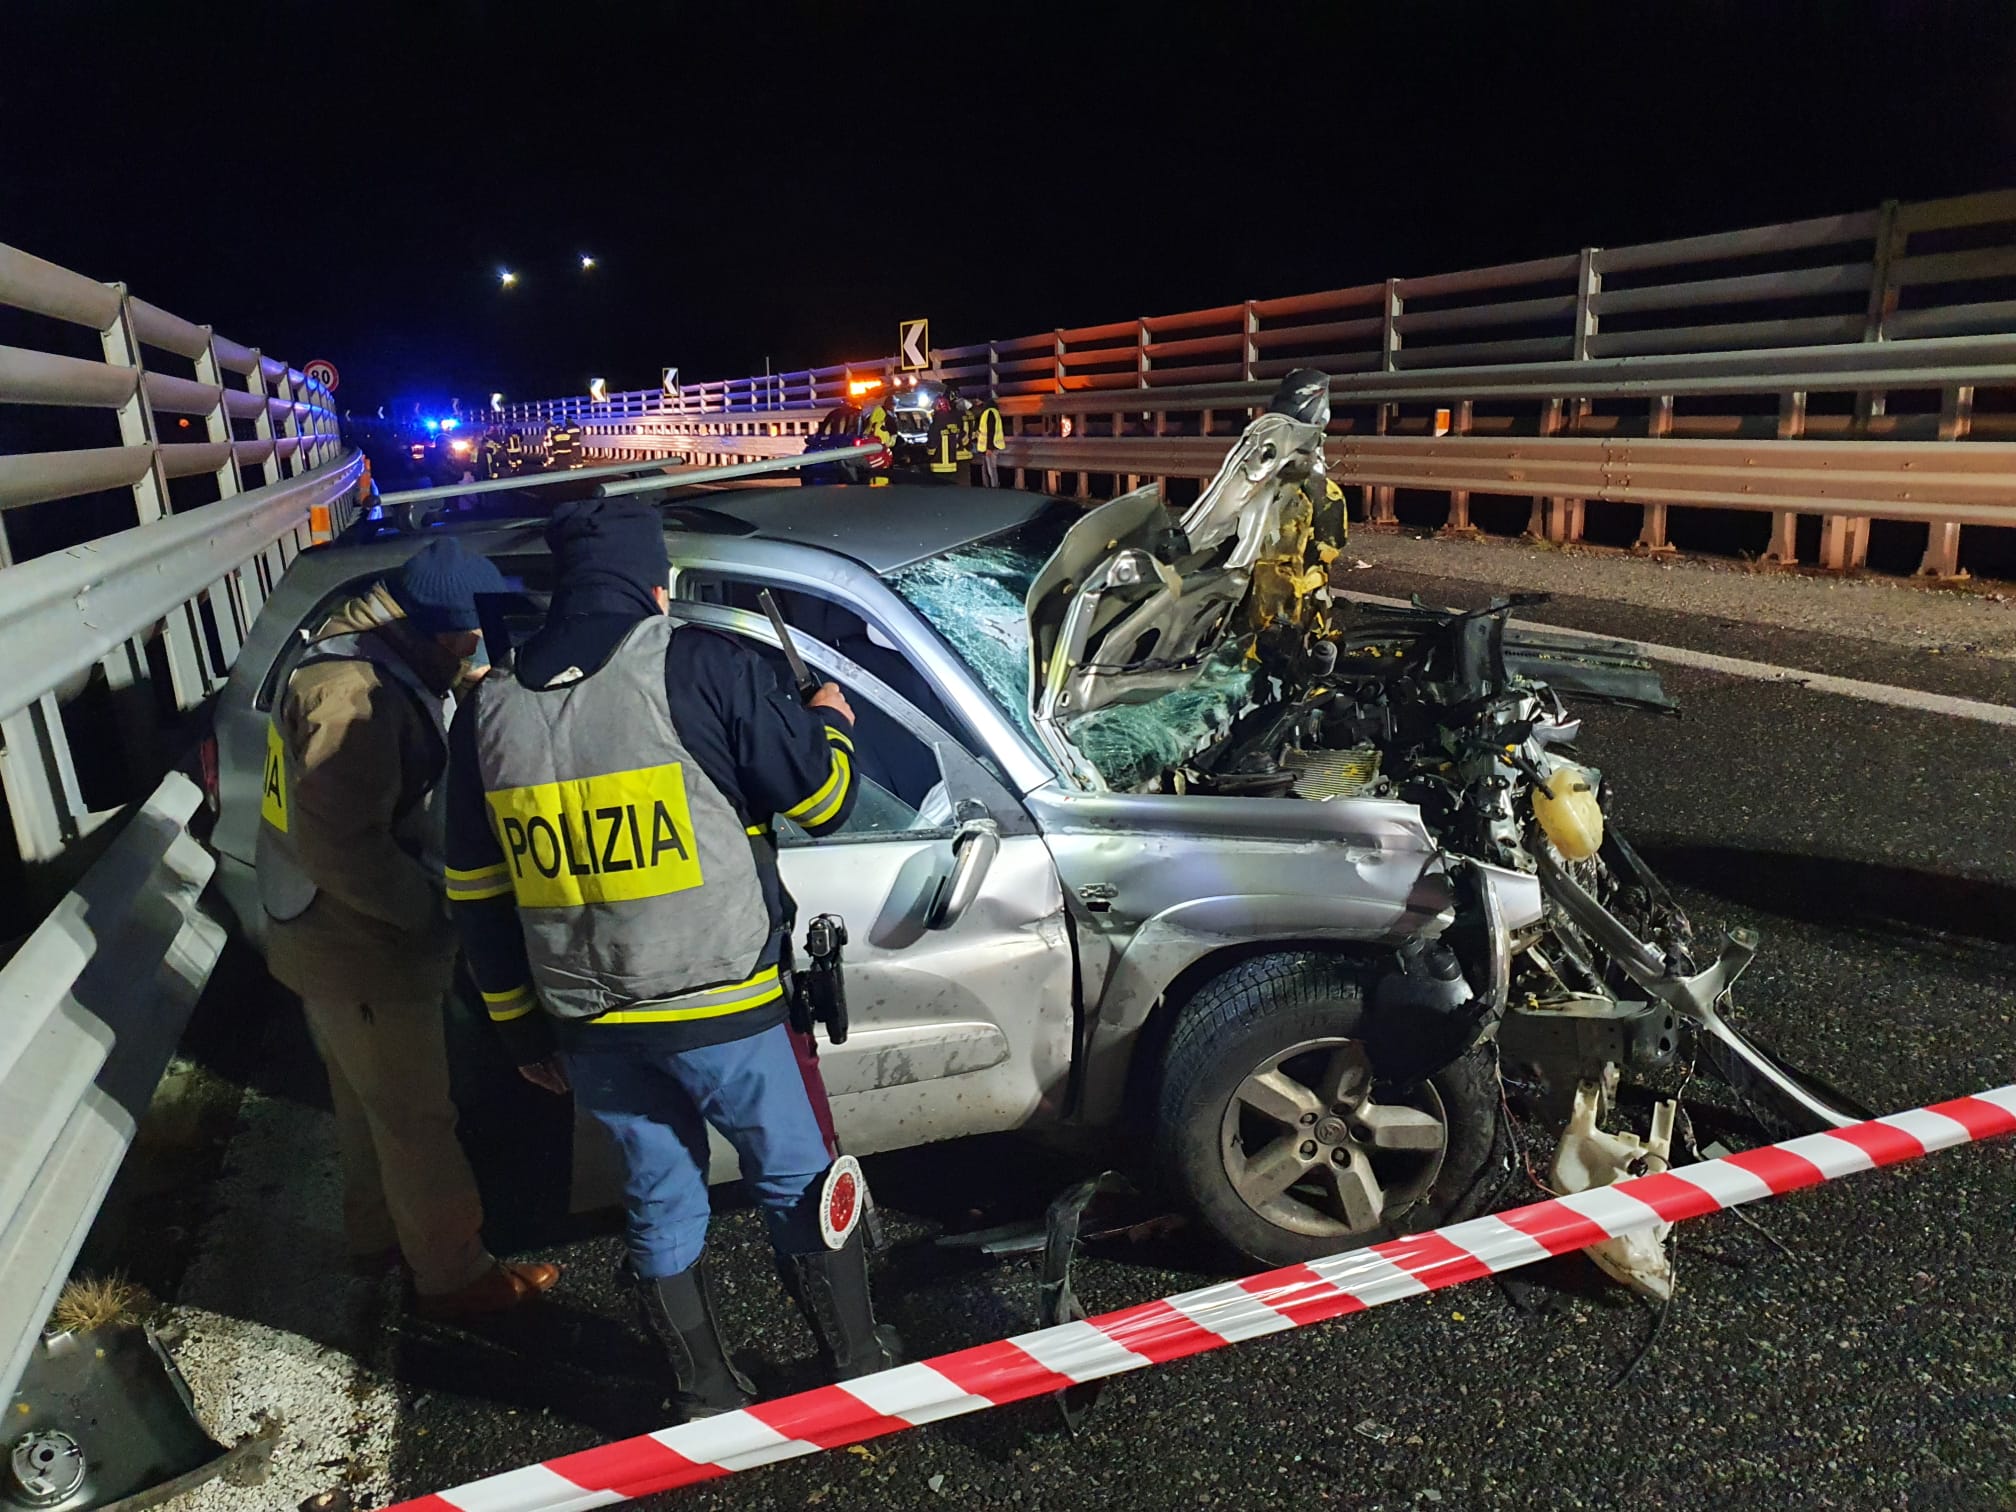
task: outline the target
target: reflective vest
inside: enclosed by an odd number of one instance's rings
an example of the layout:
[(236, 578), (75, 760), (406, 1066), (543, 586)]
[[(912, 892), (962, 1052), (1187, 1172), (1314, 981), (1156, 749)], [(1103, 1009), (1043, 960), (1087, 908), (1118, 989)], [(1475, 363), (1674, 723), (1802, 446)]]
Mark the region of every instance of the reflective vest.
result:
[(997, 406), (990, 400), (975, 408), (974, 417), (974, 450), (980, 454), (1005, 449), (1005, 436), (1002, 416)]
[(508, 433), (505, 439), (505, 448), (507, 455), (515, 458), (521, 456), (524, 451), (524, 441), (522, 435), (515, 431)]
[(479, 686), (475, 713), (478, 762), (492, 827), (500, 841), (527, 948), (534, 988), (544, 1008), (562, 1019), (587, 1019), (676, 997), (680, 1002), (650, 1019), (717, 1017), (776, 1001), (776, 990), (752, 994), (751, 982), (772, 931), (749, 835), (734, 806), (684, 748), (671, 717), (665, 671), (668, 641), (677, 627), (665, 616), (650, 616), (632, 629), (603, 666), (586, 678), (541, 688), (527, 687), (499, 668)]
[(950, 474), (956, 472), (961, 448), (959, 437), (959, 422), (955, 419), (948, 419), (940, 428), (933, 442), (933, 448), (929, 468), (933, 474)]
[[(255, 853), (257, 881), (264, 910), (272, 919), (285, 922), (301, 916), (315, 900), (319, 887), (300, 862), (290, 796), (298, 787), (299, 756), (286, 741), (277, 717), (269, 721), (262, 781), (261, 819)], [(442, 736), (445, 767), (446, 738), (453, 711), (452, 697), (432, 691), (394, 650), (372, 634), (346, 633), (314, 643), (295, 673), (324, 662), (346, 660), (371, 662), (387, 680), (411, 691)], [(432, 875), (441, 874), (442, 817), (431, 790), (414, 811), (394, 818), (394, 839)]]
[(968, 407), (959, 413), (956, 423), (957, 439), (957, 459), (961, 461), (971, 461), (974, 455), (973, 448), (974, 417), (972, 408)]

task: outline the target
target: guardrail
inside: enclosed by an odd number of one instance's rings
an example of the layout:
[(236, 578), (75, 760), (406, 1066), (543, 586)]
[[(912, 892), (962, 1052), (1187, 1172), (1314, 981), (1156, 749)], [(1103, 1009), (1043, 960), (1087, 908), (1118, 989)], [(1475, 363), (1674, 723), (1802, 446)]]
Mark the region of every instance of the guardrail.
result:
[[(92, 811), (81, 792), (61, 704), (97, 675), (118, 696), (153, 679), (157, 646), (173, 711), (195, 709), (226, 677), (254, 617), (294, 553), (347, 527), (361, 458), (343, 452), (328, 391), (292, 367), (140, 300), (120, 284), (101, 283), (0, 243), (0, 307), (94, 331), (103, 360), (0, 345), (0, 403), (100, 411), (108, 446), (0, 454), (0, 776), (23, 861), (49, 861), (118, 810)], [(7, 546), (7, 511), (130, 489), (134, 525), (19, 563)], [(165, 441), (162, 416), (200, 418), (203, 440)]]
[(0, 1186), (0, 1388), (0, 1399), (9, 1399), (222, 947), (225, 931), (198, 907), (215, 860), (186, 830), (203, 797), (186, 777), (172, 773), (138, 811), (110, 847), (0, 971)]
[[(1392, 523), (1398, 487), (1449, 493), (1448, 529), (1464, 534), (1487, 437), (1638, 436), (1647, 442), (1749, 435), (1772, 441), (1967, 441), (1970, 455), (1989, 435), (2016, 434), (2016, 416), (1976, 410), (1976, 392), (2016, 385), (2016, 189), (1636, 246), (1592, 249), (1513, 264), (1074, 328), (932, 351), (932, 375), (999, 396), (1011, 427), (1009, 462), (1060, 476), (1188, 477), (1199, 453), (1090, 447), (1093, 438), (1233, 433), (1284, 372), (1307, 365), (1332, 373), (1337, 435), (1447, 434), (1451, 445), (1403, 468), (1377, 466), (1361, 448), (1354, 473), (1373, 524)], [(814, 369), (612, 395), (600, 404), (579, 396), (505, 407), (502, 423), (538, 426), (560, 417), (582, 421), (598, 449), (657, 448), (671, 435), (718, 456), (741, 425), (788, 424), (846, 399), (851, 383), (893, 374), (893, 356)], [(1596, 491), (1587, 475), (1550, 482), (1592, 491), (1536, 495), (1528, 530), (1563, 541), (1580, 538), (1587, 498), (1639, 504), (1641, 549), (1668, 550), (1668, 506), (1770, 508), (1737, 487), (1668, 493)], [(1961, 524), (2016, 525), (2016, 513), (1892, 509), (1918, 458), (1866, 460), (1906, 470), (1883, 488), (1856, 494), (1882, 518), (1925, 519), (1929, 531), (1922, 571), (1944, 577), (1958, 573)], [(1866, 561), (1868, 514), (1788, 493), (1774, 515), (1770, 556), (1796, 561), (1798, 515), (1822, 514), (1821, 564), (1843, 570)], [(1528, 494), (1527, 481), (1485, 467), (1495, 492)], [(668, 415), (693, 428), (667, 430)]]
[(22, 859), (49, 860), (118, 811), (91, 812), (79, 787), (58, 696), (98, 668), (113, 691), (129, 690), (151, 674), (145, 639), (159, 626), (175, 705), (193, 709), (226, 679), (250, 626), (280, 575), (310, 537), (326, 538), (348, 526), (363, 459), (353, 452), (296, 477), (253, 490), (232, 500), (141, 526), (0, 571), (0, 646), (7, 654), (0, 680), (0, 772)]

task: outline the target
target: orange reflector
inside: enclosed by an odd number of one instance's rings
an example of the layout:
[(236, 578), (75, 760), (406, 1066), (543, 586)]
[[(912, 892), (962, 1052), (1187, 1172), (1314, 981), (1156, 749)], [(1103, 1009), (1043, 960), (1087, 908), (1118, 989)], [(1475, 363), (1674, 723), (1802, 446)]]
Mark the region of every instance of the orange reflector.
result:
[(326, 505), (311, 505), (309, 512), (309, 525), (311, 533), (319, 537), (327, 537), (333, 535), (330, 508)]
[(1434, 434), (1439, 437), (1448, 434), (1451, 426), (1451, 411), (1446, 408), (1440, 408), (1435, 411), (1434, 418)]

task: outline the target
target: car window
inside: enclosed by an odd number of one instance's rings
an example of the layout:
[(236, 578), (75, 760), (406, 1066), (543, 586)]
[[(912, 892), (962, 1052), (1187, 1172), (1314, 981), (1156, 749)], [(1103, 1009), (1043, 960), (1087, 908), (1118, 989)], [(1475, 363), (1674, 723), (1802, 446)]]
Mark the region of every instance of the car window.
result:
[[(847, 606), (821, 594), (772, 586), (771, 590), (786, 621), (793, 629), (825, 644), (875, 675), (942, 729), (954, 735), (977, 758), (990, 767), (994, 764), (986, 747), (946, 705), (931, 682), (891, 638)], [(719, 571), (680, 569), (676, 580), (679, 599), (716, 604), (753, 613), (762, 613), (758, 595), (765, 583)]]
[[(886, 838), (898, 834), (916, 836), (951, 832), (954, 824), (953, 807), (939, 751), (909, 730), (891, 710), (859, 688), (844, 688), (856, 718), (850, 732), (853, 743), (852, 764), (858, 794), (847, 822), (821, 840)], [(730, 631), (739, 641), (773, 667), (780, 679), (788, 683), (789, 670), (776, 646)], [(774, 821), (778, 843), (784, 847), (813, 843), (799, 826), (780, 816)]]

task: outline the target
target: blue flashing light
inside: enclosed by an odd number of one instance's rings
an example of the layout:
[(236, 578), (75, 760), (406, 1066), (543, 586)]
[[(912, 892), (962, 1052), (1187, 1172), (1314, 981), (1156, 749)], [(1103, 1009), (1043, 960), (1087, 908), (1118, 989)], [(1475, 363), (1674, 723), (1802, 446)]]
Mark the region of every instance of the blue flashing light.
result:
[(435, 419), (429, 418), (424, 421), (424, 425), (426, 430), (431, 433), (438, 432), (442, 427), (442, 423)]

